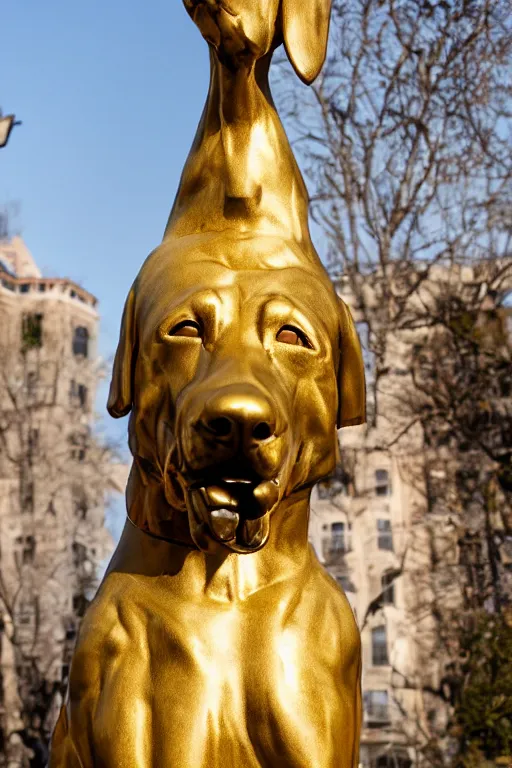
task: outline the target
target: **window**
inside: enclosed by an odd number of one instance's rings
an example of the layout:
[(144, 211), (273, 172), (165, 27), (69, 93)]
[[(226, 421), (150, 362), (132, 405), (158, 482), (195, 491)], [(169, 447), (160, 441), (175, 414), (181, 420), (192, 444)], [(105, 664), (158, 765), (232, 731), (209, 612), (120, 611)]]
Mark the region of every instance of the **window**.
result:
[(86, 386), (82, 384), (78, 384), (78, 390), (77, 394), (79, 403), (81, 408), (85, 408), (87, 404), (87, 396), (88, 390)]
[(340, 465), (338, 465), (332, 475), (317, 484), (319, 499), (328, 499), (339, 495), (346, 496), (351, 495), (352, 478), (350, 476)]
[(375, 472), (375, 491), (377, 496), (387, 496), (391, 494), (389, 479), (389, 474), (387, 470), (383, 469), (377, 469)]
[(84, 490), (81, 486), (75, 485), (72, 491), (73, 499), (73, 503), (74, 513), (78, 519), (82, 520), (86, 519), (88, 510), (88, 506), (86, 496)]
[(86, 458), (87, 442), (87, 438), (85, 434), (75, 433), (70, 436), (69, 440), (71, 445), (70, 455), (72, 459), (79, 462), (83, 462)]
[(345, 524), (342, 522), (336, 522), (331, 524), (331, 552), (345, 552)]
[(20, 294), (21, 293), (28, 293), (30, 289), (30, 284), (21, 284), (19, 287)]
[(22, 513), (29, 513), (33, 512), (34, 504), (34, 485), (31, 480), (27, 480), (25, 476), (22, 476), (20, 483), (20, 504)]
[(88, 351), (89, 333), (87, 327), (75, 327), (73, 338), (73, 343), (72, 347), (74, 356), (79, 356), (88, 357)]
[[(446, 498), (447, 487), (446, 472), (444, 466), (439, 464), (428, 467), (426, 471), (426, 478), (427, 496), (430, 512), (442, 512), (443, 503)], [(459, 450), (466, 451), (464, 444), (458, 445)]]
[(336, 577), (336, 581), (342, 590), (345, 592), (347, 591), (350, 581), (347, 575), (339, 575), (337, 576)]
[(22, 349), (25, 351), (32, 348), (38, 348), (42, 347), (42, 330), (43, 314), (32, 314), (23, 316), (22, 329)]
[(85, 385), (77, 383), (75, 380), (70, 380), (70, 390), (69, 397), (71, 406), (78, 406), (84, 409), (87, 404), (88, 389)]
[(393, 753), (388, 753), (378, 757), (376, 763), (376, 768), (411, 768), (413, 762), (405, 755)]
[(36, 396), (37, 382), (38, 378), (36, 372), (31, 371), (27, 373), (26, 380), (26, 389), (28, 398), (32, 399)]
[(33, 562), (35, 553), (36, 545), (35, 538), (32, 536), (26, 536), (25, 539), (22, 552), (22, 561), (24, 565), (29, 564)]
[(320, 481), (317, 486), (318, 494), (318, 498), (321, 500), (327, 499), (331, 497), (330, 489), (330, 485), (328, 481)]
[(73, 561), (75, 569), (79, 569), (85, 562), (87, 553), (86, 548), (83, 544), (77, 542), (73, 542), (72, 546), (73, 554)]
[(394, 601), (395, 597), (394, 592), (394, 584), (395, 572), (390, 570), (389, 570), (382, 574), (381, 580), (382, 602), (383, 605), (394, 605)]
[(355, 586), (347, 575), (338, 575), (335, 577), (338, 584), (346, 594), (348, 592), (354, 593), (356, 592)]
[(389, 723), (390, 719), (389, 714), (388, 691), (368, 691), (364, 693), (364, 710), (369, 727), (375, 726), (379, 727), (384, 723)]
[(34, 606), (32, 601), (26, 598), (22, 598), (20, 601), (17, 613), (18, 613), (18, 619), (19, 623), (23, 625), (27, 625), (31, 624), (34, 614)]
[(386, 628), (385, 626), (380, 626), (372, 629), (372, 662), (373, 666), (385, 666), (389, 664), (388, 658)]
[(378, 543), (378, 547), (380, 550), (393, 551), (393, 542), (391, 526), (391, 521), (387, 519), (377, 519)]
[(343, 522), (334, 522), (327, 527), (330, 528), (330, 535), (324, 536), (322, 539), (322, 550), (324, 558), (329, 558), (338, 555), (342, 555), (350, 550), (351, 524), (348, 525), (348, 535), (346, 531), (346, 524)]

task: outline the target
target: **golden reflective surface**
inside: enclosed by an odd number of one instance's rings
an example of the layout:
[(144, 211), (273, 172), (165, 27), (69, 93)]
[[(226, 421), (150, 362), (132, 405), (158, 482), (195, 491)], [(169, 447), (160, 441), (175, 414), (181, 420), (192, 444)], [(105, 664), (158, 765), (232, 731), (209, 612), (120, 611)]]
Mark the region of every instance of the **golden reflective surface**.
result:
[(359, 343), (349, 311), (338, 297), (309, 239), (306, 190), (270, 97), (267, 79), (271, 53), (283, 39), (295, 69), (306, 82), (314, 79), (324, 59), (330, 3), (260, 0), (248, 8), (239, 0), (223, 3), (185, 1), (186, 8), (211, 46), (212, 77), (207, 104), (185, 168), (163, 242), (144, 263), (126, 301), (108, 405), (115, 418), (130, 413), (129, 444), (134, 460), (127, 490), (128, 521), (98, 594), (83, 621), (71, 669), (68, 697), (54, 735), (50, 766), (197, 768), (247, 766), (287, 766), (329, 768), (357, 765), (360, 722), (360, 640), (352, 613), (344, 594), (320, 566), (307, 541), (311, 486), (333, 469), (337, 455), (337, 427), (364, 422), (364, 371)]

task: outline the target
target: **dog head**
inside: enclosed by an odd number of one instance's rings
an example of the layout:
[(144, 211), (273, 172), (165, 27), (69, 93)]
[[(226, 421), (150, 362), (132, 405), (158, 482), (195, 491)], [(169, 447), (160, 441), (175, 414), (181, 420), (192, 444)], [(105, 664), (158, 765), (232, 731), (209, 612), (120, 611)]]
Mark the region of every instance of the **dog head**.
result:
[(215, 50), (220, 61), (230, 68), (236, 68), (241, 65), (251, 65), (271, 52), (283, 42), (290, 60), (297, 74), (305, 83), (310, 84), (318, 76), (326, 54), (331, 5), (331, 0), (260, 0), (249, 5), (243, 0), (184, 0), (185, 7), (205, 38)]
[(222, 547), (241, 554), (256, 551), (265, 544), (279, 501), (309, 487), (332, 470), (337, 456), (337, 427), (364, 422), (364, 371), (360, 347), (348, 308), (340, 301), (320, 264), (307, 262), (296, 244), (271, 237), (209, 234), (167, 239), (144, 263), (126, 302), (108, 404), (109, 413), (118, 418), (130, 412), (130, 447), (135, 459), (127, 498), (131, 521), (159, 535), (185, 530), (197, 547), (210, 553)]

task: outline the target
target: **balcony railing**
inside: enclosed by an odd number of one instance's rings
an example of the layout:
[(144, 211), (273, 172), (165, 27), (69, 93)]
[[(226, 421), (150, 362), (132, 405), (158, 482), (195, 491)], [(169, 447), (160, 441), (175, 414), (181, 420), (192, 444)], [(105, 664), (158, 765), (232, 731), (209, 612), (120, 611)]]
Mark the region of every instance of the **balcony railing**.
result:
[(365, 720), (368, 724), (373, 723), (381, 725), (386, 724), (391, 722), (390, 708), (388, 704), (380, 704), (369, 702), (365, 704), (364, 712), (365, 714)]
[(351, 550), (350, 541), (344, 533), (338, 534), (335, 533), (322, 539), (322, 552), (324, 557), (345, 554)]

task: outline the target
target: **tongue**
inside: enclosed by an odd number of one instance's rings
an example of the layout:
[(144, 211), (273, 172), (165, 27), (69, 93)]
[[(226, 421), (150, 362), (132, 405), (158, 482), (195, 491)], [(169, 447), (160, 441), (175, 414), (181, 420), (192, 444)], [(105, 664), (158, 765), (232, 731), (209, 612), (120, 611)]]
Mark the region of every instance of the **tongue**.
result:
[(271, 484), (263, 483), (261, 494), (250, 492), (250, 496), (244, 493), (236, 494), (240, 489), (237, 483), (233, 487), (211, 486), (193, 489), (189, 493), (190, 502), (196, 514), (209, 528), (214, 537), (219, 541), (229, 545), (245, 547), (247, 552), (258, 549), (267, 541), (269, 533), (269, 512), (274, 500), (276, 490), (266, 487)]
[(236, 535), (236, 531), (239, 520), (239, 514), (234, 511), (226, 509), (219, 509), (211, 511), (210, 516), (211, 526), (214, 533), (217, 537), (223, 541), (230, 541), (234, 539)]

